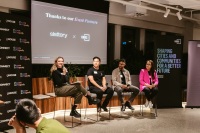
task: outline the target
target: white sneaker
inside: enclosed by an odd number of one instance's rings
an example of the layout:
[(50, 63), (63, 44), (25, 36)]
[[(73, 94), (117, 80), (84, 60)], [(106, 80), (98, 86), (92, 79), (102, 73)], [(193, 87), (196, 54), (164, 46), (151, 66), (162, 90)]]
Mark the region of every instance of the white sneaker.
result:
[(149, 101), (149, 108), (153, 108), (153, 105), (151, 101)]
[(148, 107), (149, 103), (149, 102), (146, 98), (146, 101), (144, 105), (146, 107)]

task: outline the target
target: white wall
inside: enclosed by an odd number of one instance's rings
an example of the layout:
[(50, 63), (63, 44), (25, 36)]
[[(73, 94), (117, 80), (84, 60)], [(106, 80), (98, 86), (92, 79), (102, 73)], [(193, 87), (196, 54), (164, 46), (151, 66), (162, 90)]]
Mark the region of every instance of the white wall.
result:
[(193, 33), (193, 40), (200, 40), (200, 28), (194, 28)]
[(9, 9), (26, 10), (28, 10), (28, 4), (27, 4), (29, 0), (0, 0), (0, 11), (5, 12), (9, 12)]
[[(147, 16), (137, 17), (132, 17), (125, 15), (126, 11), (125, 13), (126, 6), (121, 4), (115, 3), (110, 3), (109, 16), (109, 23), (111, 23), (122, 26), (124, 25), (128, 26), (137, 27), (144, 29), (149, 29), (167, 32), (176, 33), (180, 34), (184, 36), (184, 41), (183, 52), (186, 53), (187, 53), (188, 49), (188, 40), (192, 40), (193, 38), (193, 23), (188, 21), (184, 19), (180, 20), (175, 16), (170, 15), (166, 18), (164, 18), (162, 13), (157, 12), (153, 11), (147, 11)], [(118, 35), (117, 35), (118, 37), (120, 36)]]

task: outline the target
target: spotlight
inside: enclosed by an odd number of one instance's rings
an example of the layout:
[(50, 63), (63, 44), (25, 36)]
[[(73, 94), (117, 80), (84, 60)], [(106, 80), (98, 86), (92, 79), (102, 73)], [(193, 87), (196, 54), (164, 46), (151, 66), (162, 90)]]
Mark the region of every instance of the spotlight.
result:
[(164, 16), (166, 19), (169, 13), (170, 13), (170, 9), (166, 9), (166, 11), (164, 15)]
[(180, 21), (182, 18), (181, 13), (180, 15), (180, 11), (176, 13), (177, 16)]

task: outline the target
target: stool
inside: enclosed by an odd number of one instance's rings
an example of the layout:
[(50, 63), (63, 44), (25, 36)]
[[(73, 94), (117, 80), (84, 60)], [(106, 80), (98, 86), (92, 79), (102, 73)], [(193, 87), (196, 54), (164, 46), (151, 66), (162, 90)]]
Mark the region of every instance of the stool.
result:
[[(64, 107), (64, 122), (71, 122), (71, 126), (67, 126), (65, 127), (71, 128), (75, 127), (79, 125), (81, 125), (81, 116), (80, 118), (80, 122), (74, 122), (74, 117), (72, 116), (71, 115), (72, 121), (70, 121), (66, 120), (66, 114), (65, 116), (66, 112), (66, 97), (63, 98), (65, 98)], [(64, 97), (62, 96), (58, 96), (54, 94), (56, 93), (49, 93), (45, 94), (53, 97), (54, 97), (54, 111), (53, 120), (55, 118), (56, 104), (56, 98), (59, 97)], [(74, 97), (70, 97), (70, 101), (71, 107), (71, 109), (73, 104), (72, 103), (72, 98)], [(80, 109), (80, 115), (81, 113), (81, 107)]]
[[(143, 117), (143, 102), (144, 104), (143, 96), (145, 96), (145, 93), (142, 91), (139, 92), (140, 100), (140, 113)], [(155, 96), (153, 101), (153, 105), (155, 109), (155, 117), (157, 117), (157, 96)]]

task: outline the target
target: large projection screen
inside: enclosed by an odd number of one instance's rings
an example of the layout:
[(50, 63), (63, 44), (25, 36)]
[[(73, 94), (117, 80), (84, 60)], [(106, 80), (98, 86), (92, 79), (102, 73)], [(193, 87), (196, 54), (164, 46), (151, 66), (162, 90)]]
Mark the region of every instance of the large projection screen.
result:
[(55, 58), (59, 56), (64, 57), (66, 63), (67, 62), (78, 64), (91, 64), (93, 56), (98, 56), (102, 59), (101, 63), (106, 65), (107, 61), (107, 14), (103, 13), (74, 8), (58, 5), (36, 1), (33, 0), (31, 6), (31, 32), (32, 54), (32, 64), (52, 64)]

